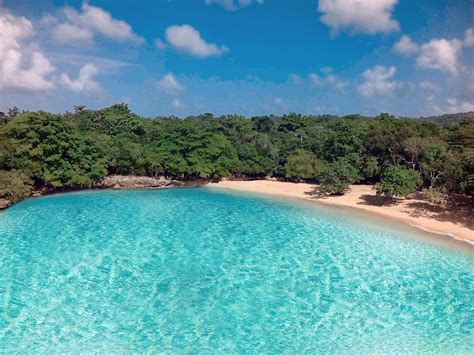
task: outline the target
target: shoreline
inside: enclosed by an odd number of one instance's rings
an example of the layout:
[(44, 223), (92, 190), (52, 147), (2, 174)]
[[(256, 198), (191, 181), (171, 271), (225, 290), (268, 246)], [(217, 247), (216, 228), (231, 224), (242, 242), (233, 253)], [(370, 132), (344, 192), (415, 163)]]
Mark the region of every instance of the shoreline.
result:
[[(317, 184), (301, 182), (286, 182), (274, 180), (230, 180), (212, 181), (208, 180), (186, 181), (135, 176), (110, 176), (90, 187), (63, 189), (46, 189), (34, 192), (29, 198), (35, 198), (60, 193), (94, 190), (122, 190), (155, 189), (193, 187), (203, 187), (218, 188), (295, 199), (327, 206), (349, 208), (357, 211), (388, 218), (403, 224), (445, 240), (462, 244), (474, 250), (474, 206), (451, 206), (451, 208), (442, 208), (423, 199), (419, 195), (409, 199), (397, 200), (395, 204), (385, 204), (382, 197), (376, 195), (372, 185), (352, 185), (350, 190), (341, 196), (321, 196), (314, 192), (318, 188)], [(0, 212), (8, 208), (10, 204), (5, 208), (1, 208)]]
[(351, 208), (359, 211), (363, 211), (400, 222), (427, 233), (434, 234), (439, 237), (461, 243), (474, 249), (474, 228), (468, 223), (463, 223), (456, 219), (456, 211), (448, 211), (420, 198), (415, 198), (397, 201), (394, 205), (382, 205), (376, 204), (380, 199), (370, 185), (353, 185), (345, 195), (339, 196), (319, 196), (313, 193), (319, 185), (307, 183), (297, 183), (268, 180), (255, 180), (241, 181), (223, 180), (219, 182), (210, 182), (204, 186), (261, 194), (292, 198), (335, 207)]

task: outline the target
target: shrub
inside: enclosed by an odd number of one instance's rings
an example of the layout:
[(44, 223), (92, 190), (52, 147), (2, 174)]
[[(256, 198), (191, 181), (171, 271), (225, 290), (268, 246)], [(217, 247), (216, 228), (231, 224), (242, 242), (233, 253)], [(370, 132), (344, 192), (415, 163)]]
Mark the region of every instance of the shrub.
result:
[(317, 179), (320, 175), (325, 163), (316, 157), (313, 153), (303, 150), (297, 150), (293, 155), (289, 156), (287, 162), (284, 167), (285, 173), (285, 177), (293, 179)]
[(0, 198), (4, 198), (12, 202), (16, 202), (26, 198), (31, 194), (32, 188), (32, 180), (27, 177), (23, 172), (16, 170), (8, 171), (4, 171), (0, 170)]
[(320, 181), (321, 182), (320, 191), (324, 193), (335, 195), (340, 195), (345, 193), (349, 189), (350, 185), (358, 181), (359, 177), (357, 169), (344, 159), (340, 159), (330, 164), (325, 168), (324, 168), (321, 174)]
[(391, 166), (383, 172), (380, 183), (376, 184), (375, 187), (377, 194), (383, 195), (389, 197), (405, 197), (414, 192), (423, 183), (420, 175), (417, 171), (398, 166)]
[(446, 206), (448, 201), (448, 197), (446, 189), (442, 187), (437, 188), (435, 187), (431, 187), (423, 190), (423, 193), (427, 200), (433, 203), (444, 207)]

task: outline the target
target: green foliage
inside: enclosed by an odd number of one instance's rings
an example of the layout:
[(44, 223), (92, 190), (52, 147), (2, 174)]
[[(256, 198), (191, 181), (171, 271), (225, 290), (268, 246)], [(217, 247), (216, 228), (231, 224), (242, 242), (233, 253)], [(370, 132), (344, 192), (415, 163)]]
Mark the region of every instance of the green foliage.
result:
[(342, 159), (339, 159), (329, 164), (326, 168), (324, 168), (321, 174), (320, 181), (321, 184), (320, 189), (321, 192), (334, 195), (340, 195), (345, 193), (349, 189), (350, 185), (358, 181), (359, 177), (357, 169), (350, 163), (346, 160)]
[[(404, 171), (414, 171), (421, 175), (423, 187), (443, 188), (449, 192), (474, 193), (474, 122), (471, 114), (467, 114), (446, 126), (434, 123), (435, 119), (418, 120), (406, 118), (396, 118), (384, 112), (377, 117), (354, 115), (340, 117), (327, 115), (315, 116), (291, 113), (283, 116), (257, 116), (250, 119), (237, 115), (214, 116), (208, 113), (183, 119), (172, 117), (143, 118), (133, 113), (126, 104), (118, 104), (99, 110), (91, 110), (82, 105), (75, 106), (73, 111), (58, 115), (42, 112), (29, 113), (14, 107), (0, 118), (0, 171), (20, 170), (38, 186), (61, 187), (87, 186), (109, 174), (164, 176), (179, 179), (218, 178), (230, 175), (254, 177), (272, 176), (293, 179), (320, 180), (323, 192), (332, 193), (344, 193), (352, 183), (377, 183), (382, 180), (381, 171), (387, 172), (391, 166), (397, 166)], [(402, 179), (414, 180), (410, 173), (402, 173)]]
[(421, 185), (422, 181), (419, 173), (414, 170), (399, 166), (391, 166), (383, 172), (380, 183), (376, 184), (375, 187), (377, 193), (389, 197), (405, 197), (414, 192)]
[(474, 149), (468, 151), (462, 156), (461, 161), (461, 169), (460, 184), (459, 184), (461, 192), (473, 196), (474, 194)]
[(30, 196), (32, 189), (32, 180), (28, 178), (25, 174), (20, 171), (14, 170), (10, 171), (6, 171), (0, 170), (0, 197), (8, 200), (12, 202), (16, 202), (26, 198)]
[(445, 188), (437, 188), (431, 187), (423, 190), (423, 193), (426, 199), (431, 202), (435, 204), (439, 205), (445, 208), (448, 202), (448, 197), (447, 192)]
[(6, 124), (6, 135), (10, 143), (7, 147), (8, 153), (12, 158), (12, 168), (21, 170), (28, 176), (33, 179), (39, 184), (54, 187), (89, 185), (106, 174), (106, 165), (103, 153), (90, 137), (81, 135), (74, 131), (61, 116), (40, 112), (36, 113), (25, 113)]
[(297, 150), (295, 153), (288, 157), (288, 160), (284, 167), (285, 173), (285, 177), (292, 179), (318, 179), (325, 164), (322, 160), (318, 159), (315, 155), (310, 152), (303, 150)]

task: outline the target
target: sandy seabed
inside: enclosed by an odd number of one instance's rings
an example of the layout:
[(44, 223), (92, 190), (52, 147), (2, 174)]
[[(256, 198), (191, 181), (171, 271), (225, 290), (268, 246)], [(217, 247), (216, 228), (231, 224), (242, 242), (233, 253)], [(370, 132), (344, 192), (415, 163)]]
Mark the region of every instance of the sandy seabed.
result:
[(318, 185), (306, 183), (296, 183), (267, 180), (233, 181), (227, 179), (216, 183), (210, 183), (206, 186), (257, 193), (282, 196), (338, 206), (350, 207), (371, 212), (400, 221), (428, 232), (444, 235), (469, 244), (474, 247), (474, 215), (470, 206), (450, 206), (446, 208), (442, 208), (420, 198), (415, 197), (410, 199), (398, 200), (394, 203), (387, 204), (381, 197), (377, 196), (371, 185), (353, 185), (350, 190), (341, 196), (320, 196), (317, 192)]

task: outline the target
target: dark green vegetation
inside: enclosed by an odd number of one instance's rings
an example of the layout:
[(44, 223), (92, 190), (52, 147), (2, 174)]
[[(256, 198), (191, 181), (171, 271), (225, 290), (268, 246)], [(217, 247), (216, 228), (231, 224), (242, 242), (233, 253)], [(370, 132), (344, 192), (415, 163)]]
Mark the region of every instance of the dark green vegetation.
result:
[(102, 110), (89, 110), (82, 106), (75, 107), (74, 112), (60, 115), (43, 112), (23, 112), (13, 109), (1, 116), (0, 137), (0, 197), (18, 200), (27, 196), (33, 187), (64, 188), (87, 187), (109, 174), (127, 174), (168, 177), (187, 180), (217, 178), (232, 175), (258, 178), (272, 176), (298, 181), (305, 180), (321, 182), (324, 193), (342, 194), (353, 183), (379, 183), (378, 191), (389, 196), (405, 196), (419, 187), (442, 189), (448, 192), (474, 194), (474, 115), (465, 114), (459, 124), (442, 125), (429, 119), (396, 118), (387, 114), (372, 118), (355, 115), (343, 117), (329, 116), (306, 116), (291, 114), (280, 117), (272, 116), (260, 116), (249, 119), (235, 115), (215, 117), (210, 114), (189, 117), (183, 120), (174, 117), (142, 118), (131, 112), (126, 104), (118, 104)]
[(382, 194), (389, 197), (405, 197), (416, 190), (422, 183), (422, 179), (418, 171), (404, 167), (398, 166), (389, 166), (382, 174), (380, 182), (375, 185), (376, 190), (378, 194)]

